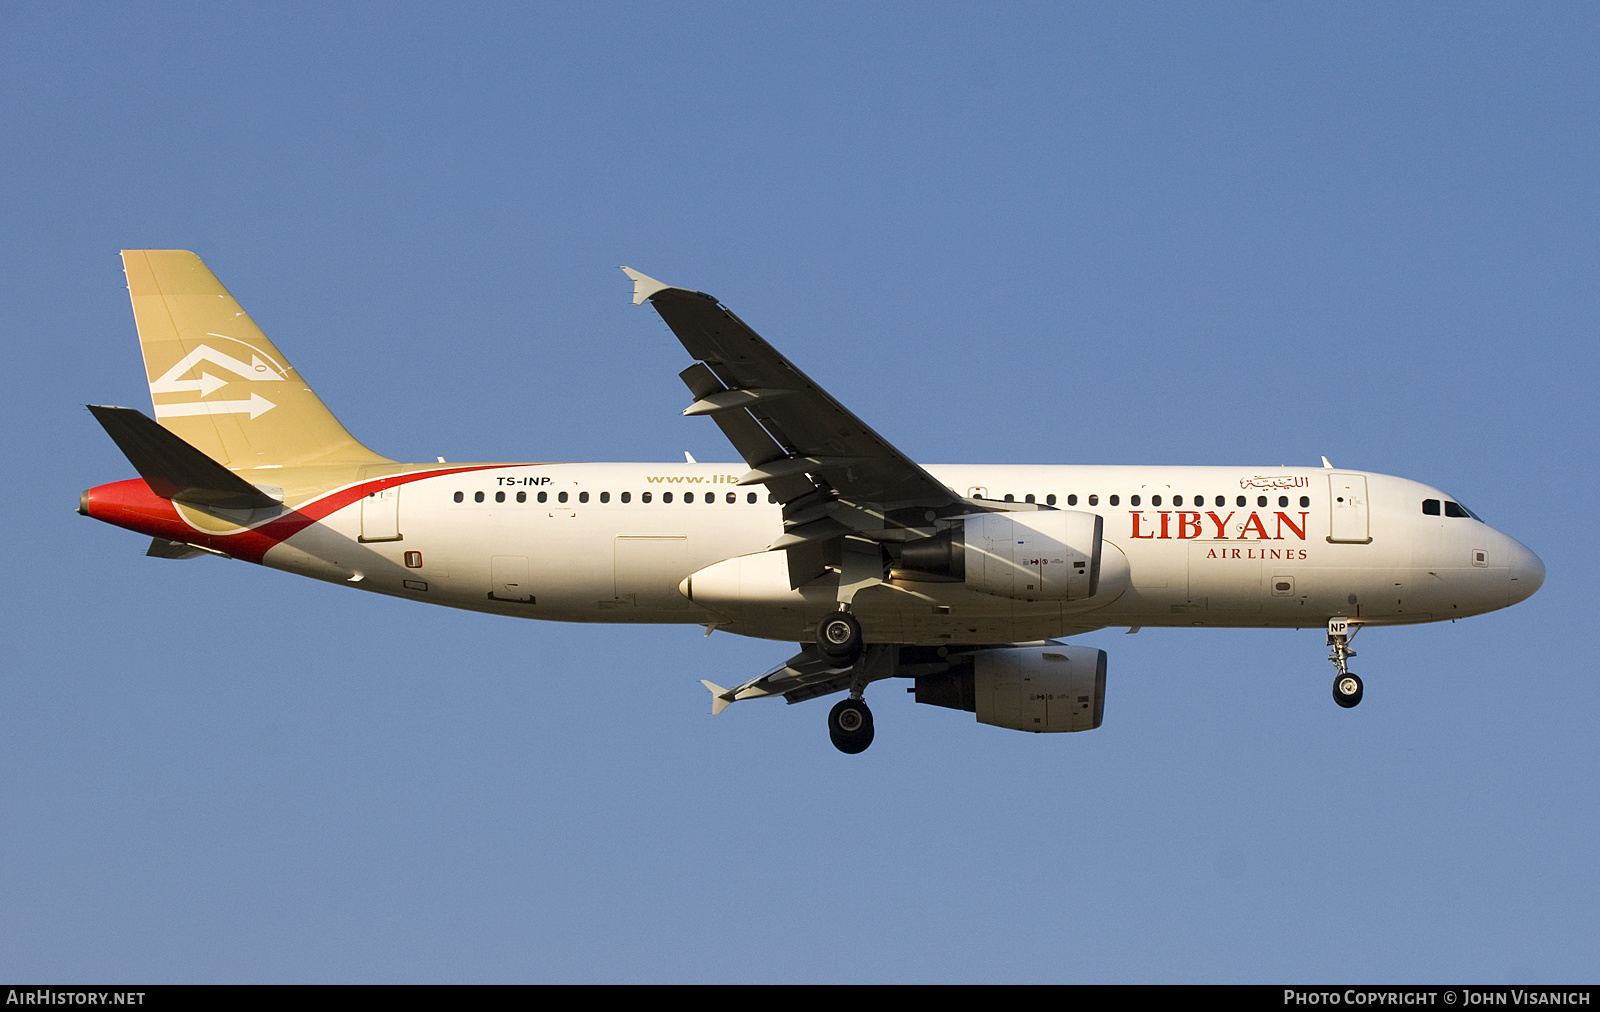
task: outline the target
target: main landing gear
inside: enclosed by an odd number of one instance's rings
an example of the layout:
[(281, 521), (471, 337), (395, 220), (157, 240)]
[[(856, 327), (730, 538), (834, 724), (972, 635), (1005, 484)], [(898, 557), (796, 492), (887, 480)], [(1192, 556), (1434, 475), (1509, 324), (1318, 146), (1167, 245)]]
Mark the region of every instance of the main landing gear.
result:
[(873, 715), (862, 697), (866, 685), (863, 636), (859, 621), (847, 611), (841, 610), (825, 615), (817, 625), (817, 649), (824, 659), (836, 668), (854, 668), (854, 673), (847, 698), (833, 706), (829, 714), (828, 722), (830, 738), (835, 747), (847, 754), (858, 754), (870, 746), (874, 737)]
[(1363, 697), (1364, 687), (1360, 678), (1347, 670), (1347, 660), (1357, 655), (1348, 645), (1359, 630), (1360, 624), (1344, 618), (1329, 619), (1328, 628), (1328, 643), (1331, 649), (1329, 660), (1333, 662), (1337, 670), (1332, 692), (1335, 703), (1344, 708), (1352, 708), (1359, 704)]
[(830, 711), (828, 721), (830, 738), (835, 747), (847, 754), (858, 754), (870, 746), (874, 737), (874, 725), (871, 711), (862, 699), (854, 695), (836, 704)]
[(822, 656), (837, 667), (848, 667), (854, 665), (863, 652), (863, 641), (860, 623), (851, 613), (843, 611), (835, 611), (823, 617), (817, 628), (817, 646)]

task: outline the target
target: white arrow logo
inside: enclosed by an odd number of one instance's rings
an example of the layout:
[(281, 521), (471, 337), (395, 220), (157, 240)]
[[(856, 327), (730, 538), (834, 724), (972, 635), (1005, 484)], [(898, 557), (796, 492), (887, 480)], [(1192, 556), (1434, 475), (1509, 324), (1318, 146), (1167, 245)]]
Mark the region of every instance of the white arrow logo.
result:
[(199, 392), (203, 398), (230, 381), (203, 372), (198, 379), (181, 379), (182, 376), (202, 361), (209, 362), (246, 380), (257, 382), (281, 382), (285, 377), (253, 352), (249, 364), (202, 344), (186, 355), (160, 377), (150, 383), (151, 393)]
[(276, 404), (258, 394), (252, 393), (248, 400), (237, 400), (154, 405), (156, 418), (160, 417), (246, 413), (253, 419), (277, 406)]

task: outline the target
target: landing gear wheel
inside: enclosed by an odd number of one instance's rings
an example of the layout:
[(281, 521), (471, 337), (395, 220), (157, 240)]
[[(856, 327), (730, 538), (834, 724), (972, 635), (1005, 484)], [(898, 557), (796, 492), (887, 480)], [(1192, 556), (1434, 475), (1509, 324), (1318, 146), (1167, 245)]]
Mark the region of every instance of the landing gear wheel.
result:
[(832, 742), (840, 751), (849, 754), (858, 754), (870, 746), (874, 737), (874, 726), (871, 712), (863, 700), (848, 698), (834, 705), (829, 715), (829, 731)]
[(817, 645), (824, 658), (837, 667), (850, 667), (860, 657), (863, 647), (861, 627), (853, 615), (845, 612), (833, 612), (825, 616), (818, 624)]
[(1346, 672), (1337, 676), (1333, 685), (1333, 698), (1338, 705), (1345, 708), (1352, 708), (1359, 704), (1363, 697), (1364, 688), (1361, 679), (1353, 673)]

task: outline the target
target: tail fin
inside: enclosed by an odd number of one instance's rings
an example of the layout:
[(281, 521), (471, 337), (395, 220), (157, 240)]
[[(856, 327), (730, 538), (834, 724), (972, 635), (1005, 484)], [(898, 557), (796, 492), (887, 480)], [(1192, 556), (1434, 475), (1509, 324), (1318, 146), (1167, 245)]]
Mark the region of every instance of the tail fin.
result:
[(157, 421), (209, 458), (237, 469), (266, 465), (389, 462), (353, 439), (194, 252), (174, 250), (124, 250), (122, 255)]

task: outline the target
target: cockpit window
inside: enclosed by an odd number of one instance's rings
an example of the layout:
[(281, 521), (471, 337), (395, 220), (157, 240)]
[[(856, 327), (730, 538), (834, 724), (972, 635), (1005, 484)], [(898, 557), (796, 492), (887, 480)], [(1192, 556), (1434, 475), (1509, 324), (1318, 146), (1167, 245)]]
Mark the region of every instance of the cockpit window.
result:
[(1444, 500), (1444, 504), (1445, 515), (1449, 517), (1479, 519), (1474, 513), (1462, 505), (1454, 501)]
[(1426, 515), (1437, 516), (1441, 515), (1441, 501), (1437, 499), (1424, 499), (1422, 505), (1422, 512)]

